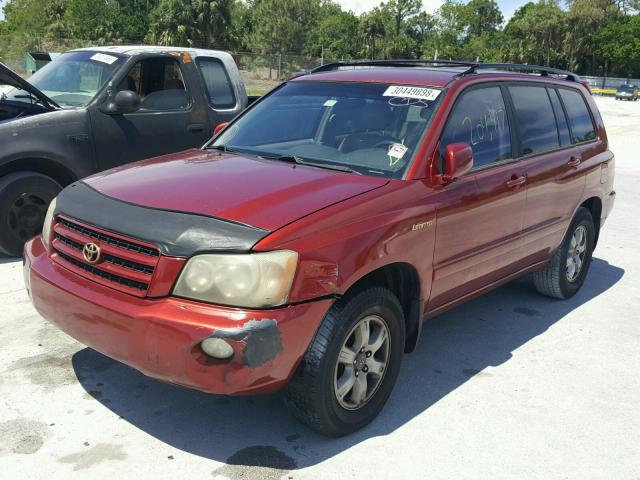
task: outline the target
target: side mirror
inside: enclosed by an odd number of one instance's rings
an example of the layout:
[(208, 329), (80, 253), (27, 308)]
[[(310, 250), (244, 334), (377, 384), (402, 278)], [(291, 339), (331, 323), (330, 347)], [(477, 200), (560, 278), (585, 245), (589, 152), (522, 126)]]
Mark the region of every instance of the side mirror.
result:
[(114, 114), (123, 114), (137, 112), (140, 108), (141, 101), (138, 94), (130, 90), (121, 90), (115, 96), (113, 102), (110, 102), (105, 110), (105, 113)]
[(214, 138), (216, 136), (223, 130), (228, 126), (229, 122), (225, 122), (218, 124), (214, 129), (213, 134)]
[(442, 178), (448, 182), (465, 174), (471, 170), (473, 166), (473, 152), (471, 146), (466, 143), (454, 143), (446, 146), (445, 151), (445, 173)]

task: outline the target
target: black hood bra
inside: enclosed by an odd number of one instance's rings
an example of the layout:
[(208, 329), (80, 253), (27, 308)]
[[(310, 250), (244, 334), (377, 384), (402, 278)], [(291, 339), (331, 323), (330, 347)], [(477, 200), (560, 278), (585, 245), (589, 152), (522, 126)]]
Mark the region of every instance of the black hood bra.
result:
[(157, 209), (134, 204), (110, 197), (99, 192), (84, 182), (80, 181), (67, 186), (58, 196), (54, 214), (61, 214), (93, 226), (138, 239), (157, 246), (162, 254), (180, 257), (189, 257), (196, 253), (213, 252), (247, 252), (261, 239), (270, 233), (268, 230), (200, 214)]

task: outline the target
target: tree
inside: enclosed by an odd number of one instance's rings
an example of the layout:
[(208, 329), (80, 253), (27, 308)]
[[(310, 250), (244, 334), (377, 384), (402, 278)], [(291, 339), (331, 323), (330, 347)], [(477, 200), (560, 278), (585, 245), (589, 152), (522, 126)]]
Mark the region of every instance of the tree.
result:
[(360, 44), (358, 37), (359, 19), (353, 13), (340, 11), (330, 15), (321, 15), (319, 23), (312, 29), (307, 40), (307, 47), (306, 51), (312, 56), (333, 59), (351, 58), (355, 57), (359, 54)]
[(566, 68), (567, 60), (565, 44), (565, 38), (568, 27), (567, 14), (559, 6), (555, 0), (541, 0), (537, 3), (528, 3), (516, 11), (505, 28), (506, 60), (518, 63), (531, 63)]
[(403, 25), (413, 16), (420, 12), (422, 5), (421, 0), (389, 0), (388, 4), (383, 3), (380, 5), (380, 9), (385, 18), (390, 18), (392, 21), (394, 35), (398, 36), (401, 34)]
[(605, 59), (604, 64), (603, 75), (611, 75), (640, 77), (640, 13), (632, 16), (626, 16), (620, 17), (609, 23), (596, 34), (595, 42), (598, 46), (598, 53), (601, 58)]
[(254, 29), (251, 44), (254, 50), (264, 53), (301, 53), (306, 44), (307, 36), (317, 22), (320, 8), (320, 0), (256, 0), (252, 7)]
[(362, 14), (360, 18), (360, 33), (366, 43), (366, 47), (363, 52), (364, 56), (370, 58), (377, 58), (376, 40), (384, 37), (386, 33), (383, 15), (379, 8), (375, 8), (370, 12)]
[(464, 23), (467, 28), (467, 35), (474, 36), (478, 37), (484, 33), (496, 31), (504, 21), (502, 14), (495, 0), (472, 0), (466, 4), (463, 10), (463, 19)]

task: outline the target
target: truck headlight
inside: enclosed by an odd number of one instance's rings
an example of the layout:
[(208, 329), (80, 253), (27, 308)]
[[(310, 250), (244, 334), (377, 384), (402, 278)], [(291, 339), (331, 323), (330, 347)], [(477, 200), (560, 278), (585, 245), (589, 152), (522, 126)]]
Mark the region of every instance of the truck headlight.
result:
[(173, 293), (178, 296), (219, 304), (240, 307), (256, 308), (277, 306), (286, 303), (296, 270), (298, 255), (295, 251), (284, 250), (271, 252), (242, 254), (203, 254), (192, 257), (185, 266), (177, 282)]
[(56, 206), (56, 196), (51, 202), (46, 213), (43, 225), (42, 232), (43, 243), (48, 247), (50, 243), (51, 230), (54, 213)]

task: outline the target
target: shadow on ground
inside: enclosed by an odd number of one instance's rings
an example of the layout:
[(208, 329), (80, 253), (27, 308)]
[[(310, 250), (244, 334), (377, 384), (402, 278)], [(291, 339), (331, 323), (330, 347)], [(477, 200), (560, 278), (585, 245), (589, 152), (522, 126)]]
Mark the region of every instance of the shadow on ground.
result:
[(11, 263), (18, 262), (22, 260), (20, 257), (11, 257), (0, 254), (0, 265), (5, 264)]
[(514, 350), (541, 334), (572, 311), (606, 291), (621, 279), (625, 270), (594, 258), (587, 281), (579, 294), (569, 300), (559, 301), (540, 296), (534, 290), (529, 279), (518, 280), (463, 305), (425, 324), (418, 350), (404, 358), (402, 370), (392, 395), (381, 415), (368, 427), (346, 438), (326, 440), (290, 418), (277, 396), (231, 398), (206, 394), (168, 385), (146, 377), (134, 370), (87, 348), (73, 355), (73, 367), (82, 386), (97, 400), (127, 421), (160, 440), (182, 451), (227, 463), (219, 473), (230, 478), (279, 478), (280, 473), (316, 464), (341, 452), (370, 437), (389, 434), (414, 418), (488, 366), (500, 365), (510, 359)]

